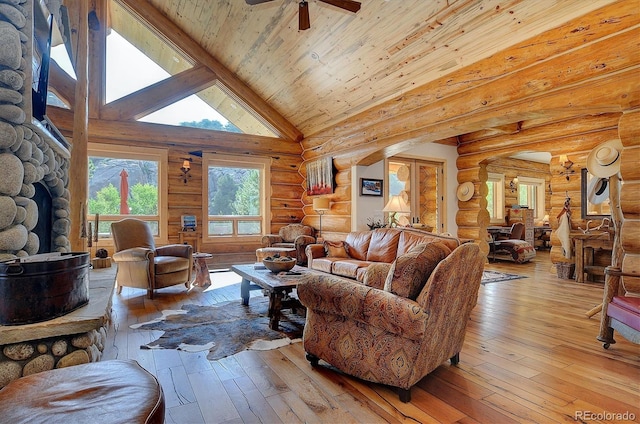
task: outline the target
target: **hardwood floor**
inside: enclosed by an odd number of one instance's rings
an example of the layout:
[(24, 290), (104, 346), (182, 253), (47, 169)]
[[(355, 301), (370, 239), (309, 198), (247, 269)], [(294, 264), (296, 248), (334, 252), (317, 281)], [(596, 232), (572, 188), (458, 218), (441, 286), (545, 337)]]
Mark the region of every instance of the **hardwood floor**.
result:
[[(300, 423), (304, 422), (331, 423), (402, 423), (619, 422), (640, 421), (640, 348), (617, 335), (617, 342), (606, 351), (597, 340), (600, 313), (589, 319), (584, 314), (602, 301), (602, 284), (581, 284), (557, 278), (549, 260), (548, 252), (541, 251), (532, 263), (520, 265), (504, 262), (486, 264), (485, 268), (522, 275), (527, 278), (488, 284), (480, 288), (478, 306), (474, 309), (458, 366), (444, 364), (412, 388), (412, 403), (402, 404), (394, 391), (386, 387), (354, 379), (326, 367), (312, 368), (306, 360), (300, 343), (269, 351), (245, 351), (218, 361), (207, 361), (206, 352), (189, 353), (172, 350), (142, 350), (139, 346), (156, 338), (159, 332), (129, 329), (129, 325), (154, 319), (164, 309), (179, 309), (182, 304), (211, 304), (240, 298), (238, 285), (204, 291), (187, 291), (181, 286), (160, 290), (153, 301), (146, 299), (144, 291), (125, 288), (121, 295), (114, 294), (112, 326), (103, 359), (128, 358), (136, 360), (159, 379), (166, 395), (166, 423)], [(213, 283), (241, 281), (231, 273), (211, 273)], [(258, 290), (252, 296), (262, 295)]]

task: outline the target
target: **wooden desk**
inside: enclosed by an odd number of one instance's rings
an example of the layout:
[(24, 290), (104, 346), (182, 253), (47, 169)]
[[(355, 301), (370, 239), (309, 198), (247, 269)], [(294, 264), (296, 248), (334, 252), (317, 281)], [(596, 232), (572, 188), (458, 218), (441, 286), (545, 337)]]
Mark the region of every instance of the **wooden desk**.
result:
[[(596, 233), (592, 234), (572, 233), (571, 237), (575, 244), (576, 260), (575, 281), (581, 283), (585, 281), (585, 273), (589, 274), (592, 271), (596, 271), (593, 266), (594, 250), (599, 250), (597, 249), (612, 251), (613, 243), (608, 233)], [(604, 267), (596, 267), (598, 268), (602, 268), (602, 274), (604, 271)]]

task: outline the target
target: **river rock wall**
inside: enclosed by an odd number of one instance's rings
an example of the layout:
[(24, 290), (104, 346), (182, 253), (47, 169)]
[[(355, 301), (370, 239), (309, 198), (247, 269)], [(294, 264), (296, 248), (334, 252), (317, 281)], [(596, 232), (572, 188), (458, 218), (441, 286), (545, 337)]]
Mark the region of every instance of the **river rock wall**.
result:
[(48, 191), (52, 199), (53, 217), (51, 228), (52, 245), (47, 251), (70, 252), (69, 231), (70, 227), (68, 179), (69, 153), (32, 120), (31, 101), (32, 62), (30, 45), (32, 31), (29, 27), (32, 21), (29, 11), (32, 6), (31, 0), (0, 0), (0, 261), (38, 253), (40, 246), (40, 237), (33, 231), (38, 221), (38, 206), (33, 198), (36, 192), (35, 185), (42, 184)]

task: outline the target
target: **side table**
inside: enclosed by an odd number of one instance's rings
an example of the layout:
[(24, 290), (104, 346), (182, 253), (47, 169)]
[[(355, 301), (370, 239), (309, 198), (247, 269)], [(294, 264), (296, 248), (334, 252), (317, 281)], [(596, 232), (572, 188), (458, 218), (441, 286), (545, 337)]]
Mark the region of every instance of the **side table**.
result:
[(211, 281), (208, 267), (206, 261), (207, 259), (212, 258), (213, 254), (196, 252), (197, 253), (193, 253), (195, 277), (191, 287), (206, 287), (211, 285)]

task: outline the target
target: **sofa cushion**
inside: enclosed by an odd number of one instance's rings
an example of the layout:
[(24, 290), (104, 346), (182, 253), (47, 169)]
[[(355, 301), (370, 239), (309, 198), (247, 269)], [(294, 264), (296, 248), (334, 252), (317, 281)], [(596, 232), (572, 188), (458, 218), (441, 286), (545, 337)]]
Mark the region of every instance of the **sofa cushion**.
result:
[(401, 233), (398, 243), (397, 256), (407, 253), (410, 249), (419, 244), (425, 243), (436, 242), (444, 244), (452, 251), (460, 244), (456, 238), (445, 238), (421, 231), (417, 230), (405, 229)]
[(345, 244), (341, 241), (334, 242), (332, 241), (324, 241), (324, 245), (325, 253), (327, 257), (338, 258), (346, 258), (350, 256), (347, 253)]
[[(336, 259), (332, 264), (331, 273), (335, 275), (346, 277), (360, 281), (361, 281), (364, 275), (365, 268), (371, 264), (370, 262), (351, 259)], [(358, 277), (358, 270), (362, 267), (362, 273), (359, 280)]]
[(392, 264), (385, 281), (384, 290), (390, 292), (399, 296), (415, 300), (424, 286), (432, 272), (440, 261), (446, 257), (451, 252), (448, 247), (440, 243), (424, 243), (415, 246), (405, 254), (398, 257)]
[(640, 330), (640, 298), (628, 296), (614, 296), (612, 300), (608, 305), (607, 311), (607, 315), (636, 330)]
[(367, 261), (389, 263), (393, 262), (396, 258), (399, 236), (400, 238), (401, 231), (393, 228), (378, 229), (374, 231), (371, 237), (367, 254)]
[(391, 264), (385, 263), (373, 263), (367, 267), (362, 280), (363, 284), (375, 288), (382, 290), (384, 286)]
[(352, 258), (360, 260), (367, 260), (367, 251), (368, 251), (371, 238), (373, 231), (361, 231), (359, 232), (351, 232), (346, 236), (345, 244), (348, 255)]
[(311, 264), (311, 268), (315, 270), (325, 272), (331, 274), (332, 272), (332, 266), (334, 261), (339, 260), (339, 258), (319, 257), (314, 259)]

